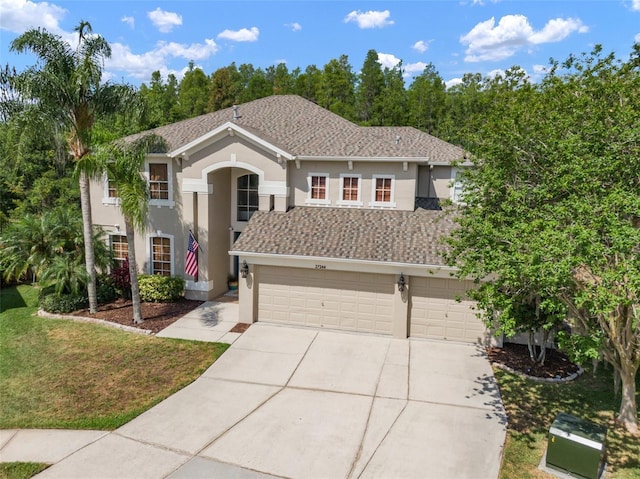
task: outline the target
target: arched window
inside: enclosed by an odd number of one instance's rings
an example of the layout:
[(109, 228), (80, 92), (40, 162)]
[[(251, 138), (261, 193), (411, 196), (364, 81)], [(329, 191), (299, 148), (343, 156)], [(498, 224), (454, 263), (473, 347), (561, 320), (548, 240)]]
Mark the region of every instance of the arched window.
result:
[(248, 221), (251, 217), (254, 211), (258, 211), (258, 175), (254, 174), (247, 174), (237, 178), (237, 221)]

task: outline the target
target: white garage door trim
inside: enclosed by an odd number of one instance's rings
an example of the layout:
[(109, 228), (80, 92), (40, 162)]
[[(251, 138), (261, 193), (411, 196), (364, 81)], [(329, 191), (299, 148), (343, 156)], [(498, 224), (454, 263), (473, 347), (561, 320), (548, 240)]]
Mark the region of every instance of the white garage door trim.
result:
[[(411, 281), (411, 300), (409, 334), (412, 337), (435, 339), (443, 339), (466, 342), (483, 342), (485, 337), (485, 328), (483, 322), (477, 318), (473, 309), (475, 302), (465, 297), (465, 292), (473, 287), (472, 281), (463, 281), (455, 279), (425, 278), (413, 277)], [(455, 301), (458, 296), (462, 301)]]
[(392, 330), (394, 282), (394, 275), (296, 268), (261, 266), (259, 274), (258, 303), (258, 321), (264, 321), (347, 330), (391, 334)]

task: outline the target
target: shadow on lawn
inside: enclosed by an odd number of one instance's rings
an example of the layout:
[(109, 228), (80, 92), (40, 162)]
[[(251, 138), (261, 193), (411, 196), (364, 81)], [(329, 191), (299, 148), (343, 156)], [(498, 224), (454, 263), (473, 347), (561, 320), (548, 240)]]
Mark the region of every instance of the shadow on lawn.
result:
[(3, 287), (0, 291), (0, 314), (9, 309), (22, 308), (27, 307), (27, 304), (22, 296), (19, 291), (17, 287), (13, 286), (8, 287)]
[(586, 372), (578, 379), (569, 383), (559, 384), (538, 383), (500, 370), (495, 370), (509, 422), (509, 429), (516, 432), (520, 441), (526, 443), (531, 449), (535, 449), (535, 443), (540, 434), (546, 436), (551, 425), (558, 413), (564, 412), (604, 426), (608, 428), (606, 444), (607, 462), (615, 469), (640, 467), (640, 442), (614, 423), (620, 404), (620, 395), (614, 396), (612, 373), (610, 369), (600, 365), (596, 375)]

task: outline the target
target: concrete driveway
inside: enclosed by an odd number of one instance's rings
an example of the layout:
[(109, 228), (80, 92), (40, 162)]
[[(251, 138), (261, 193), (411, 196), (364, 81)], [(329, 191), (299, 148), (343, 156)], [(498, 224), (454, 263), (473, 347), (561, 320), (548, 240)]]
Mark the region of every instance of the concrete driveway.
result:
[(269, 477), (306, 478), (497, 478), (507, 425), (491, 368), (481, 349), (473, 345), (421, 340), (399, 340), (385, 337), (255, 323), (201, 378), (124, 426), (81, 449), (40, 474), (40, 478), (264, 478)]

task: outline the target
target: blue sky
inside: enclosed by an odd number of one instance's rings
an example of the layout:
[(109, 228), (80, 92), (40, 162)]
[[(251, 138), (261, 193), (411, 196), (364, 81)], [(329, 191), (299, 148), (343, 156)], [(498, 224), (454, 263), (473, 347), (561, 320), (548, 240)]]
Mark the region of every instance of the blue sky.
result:
[(640, 42), (640, 0), (558, 1), (457, 0), (417, 1), (380, 0), (364, 2), (336, 1), (255, 1), (85, 0), (40, 2), (36, 0), (0, 0), (0, 60), (21, 69), (35, 61), (28, 55), (17, 55), (9, 51), (9, 43), (28, 28), (43, 27), (72, 41), (74, 27), (81, 20), (90, 21), (95, 32), (105, 37), (112, 46), (112, 57), (105, 66), (106, 79), (133, 83), (148, 82), (153, 71), (160, 70), (164, 76), (174, 72), (180, 79), (191, 59), (208, 74), (231, 63), (249, 63), (262, 68), (284, 62), (290, 70), (314, 64), (321, 68), (330, 60), (346, 53), (355, 72), (359, 71), (368, 50), (375, 49), (382, 65), (392, 67), (402, 59), (407, 84), (431, 61), (449, 85), (455, 84), (465, 73), (480, 73), (485, 76), (518, 64), (535, 79), (541, 76), (550, 59), (564, 60), (569, 55), (590, 51), (595, 44), (602, 44), (606, 52), (614, 51), (619, 58), (627, 59), (634, 41)]

